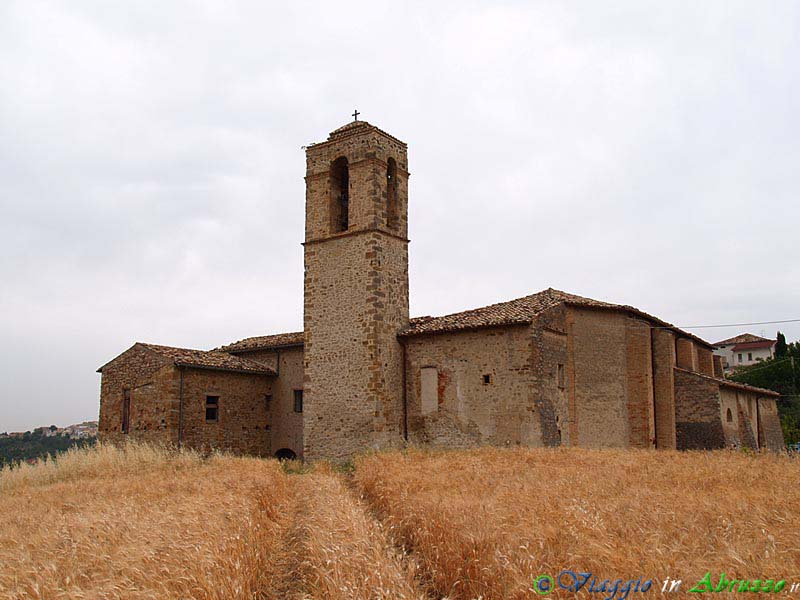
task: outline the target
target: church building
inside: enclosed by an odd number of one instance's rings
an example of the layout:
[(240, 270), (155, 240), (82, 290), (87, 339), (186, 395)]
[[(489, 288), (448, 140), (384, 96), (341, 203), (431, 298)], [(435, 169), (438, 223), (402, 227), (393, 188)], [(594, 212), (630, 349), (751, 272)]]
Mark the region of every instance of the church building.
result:
[(710, 343), (631, 306), (615, 304), (548, 289), (517, 299), (440, 317), (410, 317), (408, 274), (408, 168), (406, 144), (367, 122), (356, 120), (332, 132), (326, 141), (307, 146), (303, 331), (251, 337), (207, 351), (137, 343), (101, 367), (99, 439), (116, 443), (131, 438), (205, 450), (215, 448), (238, 453), (289, 458), (345, 460), (364, 450), (400, 448), (410, 445), (437, 447), (506, 446), (559, 446), (703, 449), (738, 447), (781, 449), (784, 444), (776, 406), (777, 393), (725, 380)]

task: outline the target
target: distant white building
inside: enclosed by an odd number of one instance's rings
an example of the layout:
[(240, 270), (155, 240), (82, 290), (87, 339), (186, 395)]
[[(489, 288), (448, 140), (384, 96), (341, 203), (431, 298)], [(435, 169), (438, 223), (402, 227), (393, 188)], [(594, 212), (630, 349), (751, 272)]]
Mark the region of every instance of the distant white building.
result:
[(772, 340), (749, 333), (745, 333), (719, 342), (714, 344), (714, 354), (721, 357), (723, 368), (726, 372), (741, 366), (748, 366), (775, 356), (776, 340)]

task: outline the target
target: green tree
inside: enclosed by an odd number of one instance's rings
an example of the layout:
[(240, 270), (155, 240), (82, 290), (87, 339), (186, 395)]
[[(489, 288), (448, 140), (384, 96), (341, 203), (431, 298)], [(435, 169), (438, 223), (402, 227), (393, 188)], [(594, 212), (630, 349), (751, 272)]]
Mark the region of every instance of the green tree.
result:
[(784, 334), (779, 331), (777, 333), (776, 358), (781, 358), (786, 357), (788, 352), (788, 348)]
[(786, 345), (786, 355), (769, 359), (752, 366), (738, 369), (730, 376), (731, 380), (773, 390), (781, 394), (777, 404), (785, 441), (789, 444), (800, 442), (800, 343), (796, 342)]

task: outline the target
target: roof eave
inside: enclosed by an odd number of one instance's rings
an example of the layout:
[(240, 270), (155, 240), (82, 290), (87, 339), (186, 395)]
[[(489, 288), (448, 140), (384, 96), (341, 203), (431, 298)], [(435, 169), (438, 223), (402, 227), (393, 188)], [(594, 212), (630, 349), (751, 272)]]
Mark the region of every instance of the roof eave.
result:
[(277, 375), (275, 371), (267, 368), (256, 370), (238, 369), (234, 368), (200, 365), (183, 361), (175, 361), (174, 365), (178, 367), (206, 370), (227, 372), (263, 376), (268, 376), (273, 377)]
[(303, 347), (305, 342), (296, 342), (294, 343), (290, 343), (275, 345), (269, 345), (246, 348), (238, 349), (224, 349), (224, 347), (218, 350), (232, 354), (236, 354), (259, 351), (266, 350), (277, 350), (290, 348)]
[(533, 319), (525, 319), (527, 320), (511, 321), (500, 323), (475, 325), (458, 327), (452, 327), (441, 329), (422, 331), (414, 331), (410, 330), (402, 331), (397, 334), (398, 338), (418, 337), (426, 335), (433, 335), (466, 332), (487, 329), (510, 327), (527, 326), (533, 323)]
[(675, 366), (674, 369), (683, 372), (695, 375), (701, 378), (713, 381), (722, 386), (734, 388), (752, 392), (760, 395), (774, 397), (776, 398), (782, 395), (778, 392), (758, 387), (708, 375), (680, 367)]
[(152, 352), (146, 345), (140, 342), (135, 342), (133, 345), (99, 367), (96, 372), (102, 374), (103, 369), (107, 367), (121, 356), (132, 349), (137, 346), (141, 346), (146, 349)]

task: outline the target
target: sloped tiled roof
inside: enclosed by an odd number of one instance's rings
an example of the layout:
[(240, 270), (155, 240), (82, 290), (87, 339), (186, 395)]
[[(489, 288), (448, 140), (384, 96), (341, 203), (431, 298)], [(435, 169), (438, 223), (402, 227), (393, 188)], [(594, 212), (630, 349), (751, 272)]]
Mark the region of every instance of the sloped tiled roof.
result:
[(717, 342), (712, 345), (716, 346), (720, 346), (743, 343), (754, 342), (762, 342), (767, 341), (774, 342), (774, 340), (770, 340), (750, 333), (744, 333), (728, 339)]
[(628, 305), (620, 305), (592, 299), (550, 288), (534, 294), (517, 299), (440, 317), (422, 317), (411, 319), (409, 326), (400, 333), (401, 337), (510, 325), (531, 323), (537, 315), (560, 304), (602, 309), (621, 310), (645, 318), (658, 326), (673, 330), (700, 343), (705, 346), (710, 347), (709, 343), (664, 321)]
[(737, 343), (732, 349), (734, 352), (742, 350), (748, 350), (764, 348), (769, 348), (777, 344), (777, 342), (773, 340), (765, 340), (763, 341), (753, 341), (749, 342)]
[(503, 302), (439, 317), (422, 317), (411, 319), (410, 324), (400, 335), (405, 336), (480, 328), (504, 325), (525, 324), (530, 324), (535, 316), (565, 301), (567, 297), (574, 300), (589, 300), (550, 288), (535, 294), (514, 300)]
[(781, 394), (772, 390), (767, 389), (716, 377), (715, 377), (678, 367), (674, 367), (676, 370), (688, 373), (701, 378), (717, 382), (721, 386), (738, 389), (764, 395), (775, 397), (780, 397)]
[(275, 371), (269, 367), (222, 351), (208, 351), (173, 347), (142, 343), (136, 344), (172, 360), (176, 366), (184, 366), (196, 368), (258, 374), (274, 375)]
[(291, 346), (301, 346), (304, 342), (304, 335), (302, 331), (294, 332), (251, 337), (240, 340), (216, 349), (218, 351), (235, 353), (266, 349)]
[(311, 145), (315, 146), (343, 138), (361, 133), (367, 130), (374, 130), (391, 139), (403, 145), (406, 144), (394, 136), (364, 120), (357, 121), (352, 121), (336, 129), (330, 133), (327, 140), (322, 142)]

